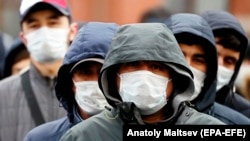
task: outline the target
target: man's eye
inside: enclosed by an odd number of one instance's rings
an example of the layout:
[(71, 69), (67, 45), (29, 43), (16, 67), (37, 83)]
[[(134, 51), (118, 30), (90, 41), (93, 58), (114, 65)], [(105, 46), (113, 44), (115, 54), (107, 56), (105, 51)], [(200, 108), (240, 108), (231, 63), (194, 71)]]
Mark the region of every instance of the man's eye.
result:
[(195, 60), (194, 58), (195, 62), (201, 64), (205, 64), (205, 62), (206, 64), (205, 59), (201, 58), (195, 58)]
[(34, 29), (39, 27), (39, 25), (37, 24), (29, 24), (28, 27)]
[(165, 67), (161, 65), (157, 64), (152, 64), (151, 67), (152, 69), (157, 70), (164, 70)]
[(57, 25), (59, 22), (55, 20), (51, 21), (49, 23), (50, 26)]
[(236, 64), (236, 60), (235, 59), (227, 58), (226, 60), (225, 58), (225, 63), (229, 65), (235, 65)]

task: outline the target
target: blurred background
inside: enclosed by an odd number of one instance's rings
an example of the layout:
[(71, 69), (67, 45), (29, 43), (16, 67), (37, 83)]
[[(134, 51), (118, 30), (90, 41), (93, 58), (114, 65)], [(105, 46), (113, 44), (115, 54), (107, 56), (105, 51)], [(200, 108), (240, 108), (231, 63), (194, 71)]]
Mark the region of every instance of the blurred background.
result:
[[(69, 0), (69, 2), (73, 16), (73, 20), (79, 22), (96, 21), (111, 22), (115, 22), (121, 24), (140, 22), (143, 14), (152, 9), (156, 7), (162, 7), (166, 8), (169, 12), (173, 13), (184, 12), (195, 13), (199, 14), (205, 10), (214, 9), (218, 9), (225, 10), (230, 12), (237, 17), (242, 24), (250, 38), (250, 0)], [(19, 8), (20, 0), (0, 0), (0, 32), (3, 32), (15, 38), (19, 35), (20, 28), (19, 21), (19, 16), (18, 12)]]

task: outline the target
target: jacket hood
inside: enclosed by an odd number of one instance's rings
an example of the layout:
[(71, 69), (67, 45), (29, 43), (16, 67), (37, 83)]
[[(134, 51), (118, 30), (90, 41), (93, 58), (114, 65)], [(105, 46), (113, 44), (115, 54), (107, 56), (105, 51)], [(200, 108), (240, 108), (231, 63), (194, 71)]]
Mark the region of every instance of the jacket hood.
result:
[(3, 74), (4, 72), (3, 73), (4, 69), (4, 65), (6, 64), (5, 62), (6, 54), (8, 54), (9, 49), (10, 51), (11, 45), (12, 45), (14, 41), (12, 37), (8, 34), (3, 32), (0, 32), (0, 80), (4, 78)]
[(99, 58), (104, 59), (108, 50), (113, 36), (119, 26), (115, 23), (90, 22), (89, 22), (84, 25), (84, 26), (80, 28), (77, 35), (71, 45), (68, 51), (65, 56), (63, 63), (59, 70), (58, 75), (57, 82), (55, 88), (57, 97), (60, 102), (67, 111), (71, 121), (73, 117), (73, 108), (74, 108), (76, 104), (73, 91), (72, 92), (72, 88), (73, 82), (70, 73), (71, 68), (78, 62), (85, 59), (92, 58)]
[[(27, 49), (23, 43), (21, 39), (21, 37), (20, 39), (19, 37), (15, 39), (12, 44), (10, 48), (6, 53), (4, 57), (4, 61), (3, 66), (4, 64), (3, 71), (3, 78), (7, 77), (11, 75), (11, 70), (12, 66), (15, 62), (17, 60), (25, 58), (29, 58), (29, 51), (28, 53)], [(18, 58), (14, 58), (20, 53), (23, 53)]]
[[(248, 40), (245, 32), (243, 28), (237, 18), (231, 14), (225, 11), (213, 10), (209, 10), (204, 12), (200, 15), (208, 22), (214, 33), (215, 32), (218, 30), (229, 29), (240, 38), (241, 43), (241, 47), (240, 56), (239, 60), (236, 65), (233, 76), (232, 76), (230, 81), (227, 85), (222, 88), (223, 90), (220, 92), (224, 93), (228, 93), (234, 86), (234, 82), (237, 76), (241, 65), (245, 54), (248, 42)], [(218, 20), (219, 19), (221, 20)]]
[(204, 85), (201, 91), (197, 97), (193, 99), (193, 105), (194, 103), (196, 109), (200, 111), (202, 111), (206, 109), (212, 105), (215, 100), (216, 94), (216, 79), (218, 63), (217, 58), (217, 52), (214, 40), (213, 32), (207, 22), (200, 16), (195, 14), (183, 13), (177, 13), (179, 14), (174, 14), (165, 21), (165, 23), (173, 33), (175, 35), (184, 35), (182, 36), (194, 35), (198, 37), (204, 39), (206, 46), (202, 46), (204, 47), (204, 51), (208, 53), (206, 57), (207, 63), (207, 70), (206, 77), (204, 81)]
[(168, 106), (170, 102), (175, 114), (176, 113), (180, 104), (184, 101), (188, 101), (194, 90), (193, 75), (187, 64), (175, 38), (170, 30), (166, 26), (165, 24), (159, 23), (136, 23), (134, 24), (129, 24), (121, 26), (118, 30), (111, 43), (111, 45), (106, 57), (98, 80), (100, 88), (104, 94), (109, 104), (114, 107), (125, 112), (130, 115), (133, 114), (131, 107), (131, 103), (122, 101), (119, 95), (116, 87), (116, 83), (117, 71), (119, 64), (136, 61), (142, 60), (147, 61), (158, 61), (163, 63), (169, 67), (175, 72), (172, 79), (174, 84), (175, 93), (172, 99), (168, 101)]

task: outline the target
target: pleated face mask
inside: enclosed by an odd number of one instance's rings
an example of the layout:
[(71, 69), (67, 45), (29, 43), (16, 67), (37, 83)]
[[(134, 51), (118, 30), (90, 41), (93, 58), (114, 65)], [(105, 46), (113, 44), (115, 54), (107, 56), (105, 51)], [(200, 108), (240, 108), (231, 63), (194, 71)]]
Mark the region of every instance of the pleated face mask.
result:
[(68, 48), (67, 38), (69, 31), (68, 29), (60, 28), (51, 28), (44, 27), (32, 32), (25, 36), (27, 40), (27, 48), (31, 55), (36, 61), (44, 63), (49, 63), (55, 61), (59, 59), (63, 59), (63, 58), (65, 55)]
[(109, 105), (108, 104), (104, 96), (99, 88), (98, 83), (97, 81), (83, 81), (81, 82), (74, 82), (76, 89), (75, 99), (80, 108), (87, 113), (87, 114), (92, 115), (99, 113), (105, 108), (105, 105)]
[(149, 71), (133, 71), (135, 72), (124, 73), (119, 75), (120, 79), (120, 87), (119, 92), (121, 97), (124, 102), (133, 102), (137, 107), (142, 115), (148, 115), (152, 114), (156, 112), (165, 106), (167, 103), (166, 91), (168, 83), (170, 80), (166, 77), (161, 76), (153, 73)]

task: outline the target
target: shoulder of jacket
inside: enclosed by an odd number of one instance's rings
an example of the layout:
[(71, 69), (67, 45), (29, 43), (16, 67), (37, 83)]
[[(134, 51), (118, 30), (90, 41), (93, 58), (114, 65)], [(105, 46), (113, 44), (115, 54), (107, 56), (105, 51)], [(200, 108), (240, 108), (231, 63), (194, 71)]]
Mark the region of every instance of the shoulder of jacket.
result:
[(220, 124), (224, 124), (223, 122), (218, 119), (216, 119), (216, 118), (204, 113), (199, 112), (193, 108), (188, 106), (185, 106), (185, 107), (181, 115), (182, 115), (183, 124), (217, 124), (215, 125)]
[(13, 89), (14, 85), (17, 85), (15, 84), (20, 83), (21, 75), (19, 74), (15, 74), (17, 75), (10, 76), (5, 78), (0, 81), (0, 90), (1, 88), (4, 89), (7, 87), (12, 87)]
[(25, 68), (18, 73), (16, 74), (5, 78), (0, 81), (0, 90), (14, 89), (18, 89), (19, 85), (21, 88), (22, 83), (21, 85), (21, 77), (25, 72), (29, 71), (29, 67), (27, 67)]

